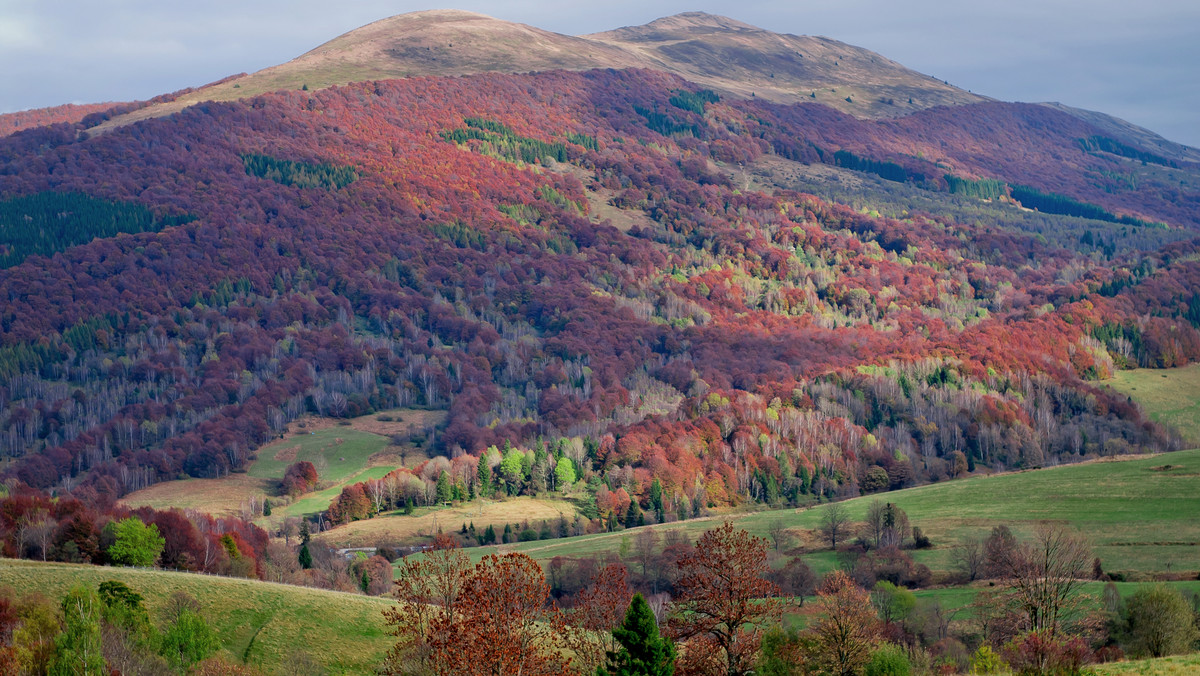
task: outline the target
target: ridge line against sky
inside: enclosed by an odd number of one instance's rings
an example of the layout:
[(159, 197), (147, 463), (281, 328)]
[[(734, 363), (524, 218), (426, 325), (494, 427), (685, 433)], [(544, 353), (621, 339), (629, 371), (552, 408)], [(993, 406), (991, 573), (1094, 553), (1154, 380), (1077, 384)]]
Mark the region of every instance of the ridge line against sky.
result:
[(201, 3), (166, 3), (154, 0), (121, 0), (101, 5), (83, 0), (0, 0), (0, 112), (71, 103), (137, 100), (282, 63), (345, 32), (387, 16), (432, 8), (459, 8), (570, 35), (600, 32), (687, 11), (707, 11), (782, 33), (821, 35), (875, 51), (908, 67), (976, 93), (1004, 100), (1059, 102), (1120, 117), (1176, 141), (1200, 148), (1200, 4), (1191, 0), (1146, 0), (1142, 3), (1091, 0), (1083, 10), (1075, 0), (1011, 0), (1005, 3), (953, 3), (943, 0), (814, 2), (619, 0), (585, 5), (538, 0), (462, 1), (440, 6), (403, 1), (353, 0), (337, 8), (325, 0), (212, 0)]

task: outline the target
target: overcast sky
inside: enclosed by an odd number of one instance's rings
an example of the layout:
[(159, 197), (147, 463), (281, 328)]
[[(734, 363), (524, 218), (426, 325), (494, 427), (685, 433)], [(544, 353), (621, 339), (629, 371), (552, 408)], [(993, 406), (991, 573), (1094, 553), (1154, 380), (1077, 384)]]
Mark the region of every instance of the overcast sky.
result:
[[(639, 24), (681, 11), (700, 10), (721, 14), (779, 32), (823, 35), (875, 51), (915, 69), (977, 93), (1012, 101), (1055, 101), (1112, 114), (1148, 128), (1172, 140), (1200, 147), (1200, 3), (1196, 0), (998, 0), (825, 0), (808, 2), (752, 0), (610, 0), (588, 3), (537, 0), (457, 1), (451, 6), (564, 33), (580, 34)], [(0, 113), (59, 104), (142, 99), (286, 61), (346, 31), (386, 16), (438, 6), (399, 0), (211, 0), (0, 0)]]

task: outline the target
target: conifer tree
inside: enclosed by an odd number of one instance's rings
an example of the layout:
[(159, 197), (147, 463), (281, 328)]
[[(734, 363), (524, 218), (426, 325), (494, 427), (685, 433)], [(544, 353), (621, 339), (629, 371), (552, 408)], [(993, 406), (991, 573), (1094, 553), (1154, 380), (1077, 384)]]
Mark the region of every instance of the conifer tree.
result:
[(674, 672), (675, 646), (669, 639), (660, 635), (654, 615), (644, 597), (639, 593), (634, 595), (621, 626), (613, 630), (613, 636), (620, 646), (618, 650), (608, 652), (608, 664), (606, 670), (602, 669), (602, 673), (612, 676), (672, 676)]

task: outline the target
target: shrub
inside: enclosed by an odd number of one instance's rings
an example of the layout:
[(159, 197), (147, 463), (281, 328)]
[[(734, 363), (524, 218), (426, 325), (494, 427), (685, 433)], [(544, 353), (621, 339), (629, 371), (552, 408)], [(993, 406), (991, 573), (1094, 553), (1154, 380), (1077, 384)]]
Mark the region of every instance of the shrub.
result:
[(911, 662), (903, 649), (893, 644), (885, 643), (872, 652), (865, 669), (865, 676), (909, 676), (912, 672)]
[(1047, 631), (1032, 631), (1015, 638), (1004, 647), (1003, 653), (1014, 673), (1020, 676), (1082, 676), (1084, 666), (1092, 660), (1091, 652), (1081, 638), (1056, 636)]
[(973, 655), (970, 662), (970, 673), (974, 675), (983, 675), (1004, 673), (1008, 671), (1009, 666), (989, 645), (983, 644)]

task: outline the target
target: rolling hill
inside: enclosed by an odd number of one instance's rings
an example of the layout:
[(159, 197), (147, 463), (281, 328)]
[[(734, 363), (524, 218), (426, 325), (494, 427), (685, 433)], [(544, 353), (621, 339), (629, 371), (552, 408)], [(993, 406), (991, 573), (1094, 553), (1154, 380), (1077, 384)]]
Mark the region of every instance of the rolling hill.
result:
[(21, 594), (37, 591), (55, 600), (77, 584), (95, 588), (104, 581), (118, 580), (143, 596), (154, 623), (174, 592), (184, 591), (199, 602), (201, 612), (216, 631), (225, 654), (232, 663), (249, 665), (270, 674), (313, 672), (303, 665), (314, 663), (329, 673), (361, 674), (372, 673), (396, 640), (386, 634), (382, 611), (392, 603), (389, 599), (258, 581), (165, 571), (0, 559), (0, 585)]

